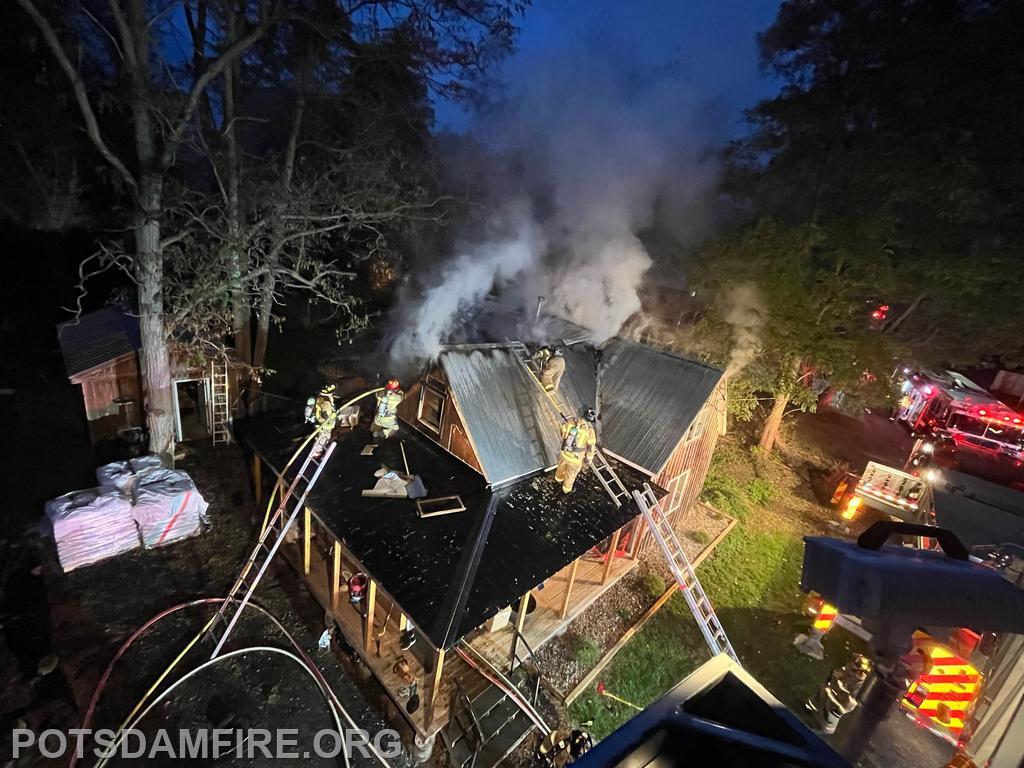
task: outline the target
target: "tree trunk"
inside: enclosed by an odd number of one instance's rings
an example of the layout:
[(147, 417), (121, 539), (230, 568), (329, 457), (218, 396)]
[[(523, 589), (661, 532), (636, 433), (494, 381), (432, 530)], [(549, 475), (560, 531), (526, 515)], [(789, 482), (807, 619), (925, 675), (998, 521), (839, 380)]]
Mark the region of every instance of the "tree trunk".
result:
[(254, 351), (252, 364), (254, 368), (259, 369), (265, 366), (269, 329), (273, 311), (275, 284), (275, 269), (270, 269), (262, 287), (259, 306), (257, 310), (257, 318)]
[(777, 439), (782, 420), (790, 399), (789, 394), (775, 394), (772, 408), (766, 420), (762, 430), (759, 442), (759, 447), (767, 453), (770, 453), (773, 449)]
[(905, 322), (907, 318), (917, 310), (927, 295), (922, 293), (915, 297), (912, 303), (896, 318), (883, 329), (885, 333), (895, 333), (901, 326)]
[(161, 198), (160, 178), (146, 177), (140, 187), (140, 202), (143, 210), (139, 212), (134, 230), (136, 277), (138, 289), (141, 341), (141, 363), (144, 398), (150, 450), (168, 459), (173, 457), (175, 438), (170, 354), (164, 325), (162, 288), (163, 266), (160, 244), (160, 224), (155, 214), (159, 209)]

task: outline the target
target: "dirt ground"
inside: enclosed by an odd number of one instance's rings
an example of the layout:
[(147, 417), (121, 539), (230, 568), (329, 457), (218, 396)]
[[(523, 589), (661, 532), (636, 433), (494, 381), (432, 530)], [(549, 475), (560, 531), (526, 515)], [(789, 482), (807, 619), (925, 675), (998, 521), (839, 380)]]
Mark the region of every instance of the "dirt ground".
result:
[[(225, 594), (252, 547), (257, 514), (243, 455), (235, 445), (214, 449), (204, 441), (186, 445), (190, 454), (179, 466), (190, 473), (210, 506), (211, 529), (204, 534), (153, 551), (139, 550), (64, 574), (57, 561), (52, 536), (42, 522), (43, 500), (77, 488), (95, 485), (93, 470), (99, 460), (89, 449), (75, 393), (54, 376), (23, 392), (7, 417), (6, 465), (20, 481), (13, 486), (0, 545), (2, 597), (0, 604), (0, 766), (67, 765), (67, 758), (48, 760), (35, 753), (10, 763), (12, 728), (26, 727), (37, 730), (79, 728), (98, 681), (121, 643), (146, 620), (178, 603)], [(279, 655), (248, 653), (200, 672), (180, 687), (140, 724), (140, 728), (295, 728), (310, 736), (334, 723), (316, 685), (296, 663)], [(319, 653), (317, 644), (325, 617), (283, 562), (267, 574), (258, 591), (258, 601), (279, 618), (318, 665), (356, 723), (374, 733), (386, 727), (384, 696), (344, 648)], [(162, 670), (210, 616), (211, 608), (204, 606), (179, 611), (160, 621), (131, 647), (113, 671), (90, 724), (94, 728), (115, 728)], [(232, 649), (258, 644), (288, 647), (288, 642), (270, 622), (254, 613), (240, 621), (231, 640)], [(186, 657), (178, 671), (183, 673), (207, 659), (212, 648), (200, 644)], [(254, 760), (223, 760), (216, 764), (262, 765), (258, 752)], [(337, 765), (336, 759), (310, 757), (303, 765)], [(52, 440), (60, 442), (61, 452), (47, 452)], [(404, 757), (390, 761), (394, 766), (408, 766)], [(127, 758), (110, 764), (140, 764)], [(371, 765), (357, 757), (353, 765)], [(161, 758), (144, 762), (161, 766)]]

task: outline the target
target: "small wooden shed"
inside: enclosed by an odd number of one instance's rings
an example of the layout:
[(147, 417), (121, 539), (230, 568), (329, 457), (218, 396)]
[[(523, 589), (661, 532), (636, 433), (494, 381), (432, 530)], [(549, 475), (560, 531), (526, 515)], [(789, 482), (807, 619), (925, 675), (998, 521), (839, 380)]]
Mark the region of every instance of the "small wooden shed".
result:
[[(141, 339), (138, 318), (120, 306), (110, 306), (57, 325), (58, 339), (70, 383), (80, 386), (87, 423), (92, 444), (119, 437), (129, 440), (145, 427), (144, 394), (140, 370)], [(210, 439), (213, 419), (212, 396), (212, 369), (209, 361), (197, 358), (179, 347), (172, 347), (171, 358), (176, 440)], [(233, 390), (233, 377), (228, 375), (229, 387)]]

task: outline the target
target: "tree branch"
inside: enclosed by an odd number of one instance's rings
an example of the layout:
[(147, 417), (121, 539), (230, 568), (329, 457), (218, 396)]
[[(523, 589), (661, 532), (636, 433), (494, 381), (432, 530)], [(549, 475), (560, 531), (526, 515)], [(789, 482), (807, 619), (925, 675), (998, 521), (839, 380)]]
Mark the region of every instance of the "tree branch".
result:
[(38, 9), (33, 0), (17, 0), (18, 4), (33, 20), (64, 73), (68, 77), (86, 127), (87, 134), (95, 147), (109, 164), (114, 168), (134, 193), (138, 186), (137, 181), (125, 165), (107, 145), (102, 135), (84, 83), (78, 71), (62, 47), (54, 29)]
[[(274, 15), (264, 8), (259, 23), (247, 34), (243, 36), (227, 47), (206, 69), (196, 80), (191, 89), (182, 112), (166, 140), (159, 165), (162, 170), (168, 169), (173, 162), (175, 150), (189, 124), (203, 94), (208, 85), (224, 71), (228, 65), (262, 37), (274, 21)], [(19, 0), (19, 2), (31, 2), (31, 0)]]

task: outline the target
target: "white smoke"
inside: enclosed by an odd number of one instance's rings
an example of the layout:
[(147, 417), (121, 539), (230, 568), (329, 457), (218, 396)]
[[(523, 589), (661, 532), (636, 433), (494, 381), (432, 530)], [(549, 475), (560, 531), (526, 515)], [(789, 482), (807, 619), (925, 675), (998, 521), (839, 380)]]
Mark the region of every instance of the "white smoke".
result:
[(761, 338), (760, 333), (764, 319), (765, 309), (757, 286), (749, 281), (732, 286), (726, 293), (727, 310), (724, 318), (731, 327), (732, 335), (732, 346), (725, 376), (736, 375), (752, 361), (760, 348)]
[[(587, 327), (598, 342), (615, 335), (641, 306), (639, 288), (654, 261), (645, 246), (644, 233), (653, 226), (661, 227), (679, 250), (707, 236), (711, 223), (711, 193), (717, 177), (717, 163), (707, 155), (711, 132), (703, 126), (709, 99), (689, 84), (676, 64), (624, 72), (615, 62), (632, 61), (629, 50), (614, 51), (616, 43), (603, 39), (563, 46), (557, 56), (519, 56), (506, 74), (512, 86), (474, 125), (475, 142), (455, 142), (458, 155), (447, 164), (462, 174), (461, 183), (478, 186), (475, 191), (503, 220), (511, 203), (521, 213), (523, 199), (530, 201), (526, 237), (493, 241), (478, 237), (474, 248), (463, 247), (442, 272), (443, 283), (434, 282), (415, 314), (417, 327), (404, 353), (431, 356), (459, 309), (497, 289), (510, 308), (532, 313), (536, 295), (549, 297), (545, 309)], [(497, 255), (509, 249), (513, 252), (505, 259)]]
[(445, 263), (435, 281), (424, 293), (402, 324), (403, 331), (394, 340), (390, 354), (397, 360), (411, 360), (436, 357), (446, 334), (459, 312), (479, 302), (495, 289), (500, 289), (538, 262), (544, 243), (542, 235), (534, 223), (520, 214), (503, 228), (512, 230), (479, 243), (462, 243), (456, 255)]

